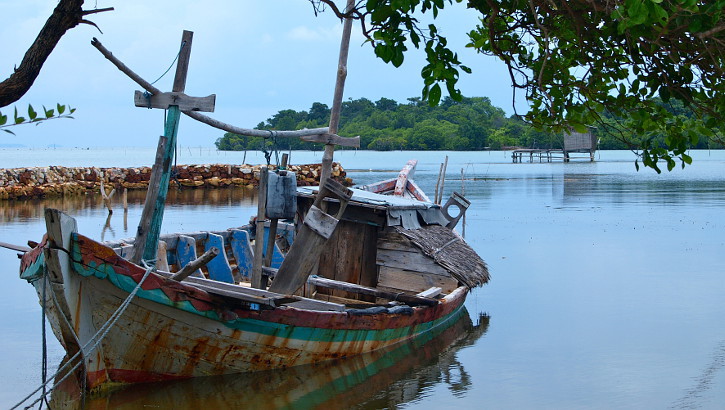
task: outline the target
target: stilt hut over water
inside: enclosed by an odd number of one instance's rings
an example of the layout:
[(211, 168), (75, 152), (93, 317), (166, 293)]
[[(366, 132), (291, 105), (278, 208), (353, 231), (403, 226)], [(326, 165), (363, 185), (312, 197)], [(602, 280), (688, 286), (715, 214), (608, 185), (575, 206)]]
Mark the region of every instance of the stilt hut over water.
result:
[(564, 132), (564, 161), (567, 162), (570, 160), (570, 153), (589, 153), (590, 161), (594, 161), (594, 156), (597, 144), (597, 138), (592, 134), (591, 129), (585, 133), (581, 133), (571, 130), (567, 132)]

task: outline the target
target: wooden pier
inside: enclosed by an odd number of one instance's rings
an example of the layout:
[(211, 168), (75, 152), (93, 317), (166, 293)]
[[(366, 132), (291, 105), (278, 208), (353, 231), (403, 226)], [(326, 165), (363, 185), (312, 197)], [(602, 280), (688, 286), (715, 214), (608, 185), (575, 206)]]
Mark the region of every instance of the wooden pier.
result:
[(555, 160), (565, 160), (564, 151), (560, 149), (517, 149), (512, 152), (512, 159), (514, 163), (519, 163), (523, 162), (525, 157), (529, 157), (529, 162), (534, 162), (538, 157), (538, 162), (551, 162)]
[(584, 133), (570, 131), (564, 133), (564, 149), (517, 149), (512, 152), (512, 159), (514, 163), (519, 163), (523, 162), (524, 157), (528, 156), (530, 162), (535, 162), (536, 157), (541, 162), (551, 162), (555, 160), (562, 160), (568, 163), (572, 158), (571, 154), (580, 153), (587, 155), (582, 159), (588, 159), (593, 163), (598, 141), (591, 131)]

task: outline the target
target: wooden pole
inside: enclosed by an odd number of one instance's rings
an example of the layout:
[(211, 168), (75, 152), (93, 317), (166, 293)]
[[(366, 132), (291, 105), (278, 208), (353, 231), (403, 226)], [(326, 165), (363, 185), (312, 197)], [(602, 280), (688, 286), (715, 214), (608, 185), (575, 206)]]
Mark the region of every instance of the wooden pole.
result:
[(440, 164), (439, 173), (437, 179), (434, 195), (434, 201), (432, 201), (436, 204), (439, 204), (440, 202), (438, 198), (439, 198), (439, 192), (441, 176), (443, 172), (443, 163)]
[(266, 281), (262, 274), (264, 241), (264, 224), (266, 212), (266, 201), (268, 177), (268, 170), (266, 166), (260, 168), (258, 196), (258, 208), (256, 225), (255, 244), (251, 283), (252, 287), (261, 289), (266, 286)]
[(209, 262), (221, 252), (217, 247), (213, 247), (208, 250), (200, 257), (190, 262), (184, 267), (172, 276), (171, 279), (177, 281), (181, 281), (183, 280), (192, 274), (198, 269), (205, 265)]
[[(157, 161), (152, 168), (159, 169), (158, 186), (154, 187), (149, 186), (146, 202), (137, 234), (136, 243), (137, 248), (134, 253), (134, 259), (152, 260), (156, 259), (158, 243), (168, 189), (176, 142), (181, 112), (178, 105), (170, 105), (168, 109), (164, 135), (168, 140), (164, 148), (160, 162), (157, 154)], [(173, 85), (172, 92), (184, 93), (192, 44), (193, 32), (185, 30), (182, 35), (182, 45), (180, 50)], [(145, 234), (145, 239), (143, 243), (138, 239)], [(150, 196), (152, 189), (157, 191), (156, 195)], [(149, 230), (144, 231), (147, 225)]]
[[(346, 18), (344, 23), (339, 56), (337, 77), (332, 106), (329, 128), (329, 134), (336, 134), (338, 131), (340, 114), (342, 101), (347, 73), (347, 63), (349, 51), (349, 46), (352, 27), (352, 18)], [(324, 153), (322, 159), (321, 174), (319, 184), (322, 187), (327, 179), (331, 177), (334, 148), (334, 144), (326, 144)], [(355, 0), (347, 0), (346, 11), (350, 11), (354, 6)]]
[(441, 183), (439, 195), (439, 199), (437, 203), (440, 205), (442, 202), (442, 198), (444, 195), (445, 176), (447, 171), (448, 157), (446, 154), (442, 170), (441, 177)]

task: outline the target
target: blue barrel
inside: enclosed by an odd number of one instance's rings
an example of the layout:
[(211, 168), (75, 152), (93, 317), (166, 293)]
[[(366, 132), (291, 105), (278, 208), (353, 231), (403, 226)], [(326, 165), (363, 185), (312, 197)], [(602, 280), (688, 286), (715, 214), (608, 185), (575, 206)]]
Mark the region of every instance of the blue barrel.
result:
[(267, 199), (266, 214), (267, 218), (288, 219), (294, 219), (297, 207), (296, 184), (296, 177), (295, 173), (281, 170), (279, 174), (275, 172), (269, 172), (268, 176)]

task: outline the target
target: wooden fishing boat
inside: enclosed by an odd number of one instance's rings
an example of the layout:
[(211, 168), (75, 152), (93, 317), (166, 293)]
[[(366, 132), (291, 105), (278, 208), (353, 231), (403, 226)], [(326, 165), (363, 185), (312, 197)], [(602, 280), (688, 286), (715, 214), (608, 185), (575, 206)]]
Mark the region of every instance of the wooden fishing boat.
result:
[[(93, 44), (118, 67), (148, 91), (148, 96), (137, 91), (137, 105), (168, 109), (165, 132), (161, 139), (136, 237), (125, 241), (101, 243), (79, 233), (74, 219), (56, 209), (45, 210), (47, 232), (41, 243), (22, 256), (20, 275), (34, 286), (54, 333), (67, 352), (69, 366), (88, 390), (120, 383), (135, 383), (256, 371), (318, 363), (386, 348), (443, 326), (456, 318), (470, 289), (488, 281), (486, 265), (453, 229), (467, 207), (467, 201), (456, 194), (443, 207), (419, 197), (407, 198), (414, 164), (409, 164), (399, 176), (392, 195), (382, 195), (385, 189), (349, 190), (333, 180), (330, 174), (334, 144), (359, 147), (359, 139), (336, 136), (336, 126), (296, 132), (276, 131), (274, 135), (295, 137), (326, 144), (322, 160), (321, 187), (294, 188), (295, 175), (260, 170), (259, 206), (256, 223), (220, 232), (200, 232), (159, 236), (169, 181), (180, 112), (229, 132), (267, 137), (270, 131), (240, 129), (200, 115), (199, 111), (213, 111), (214, 96), (198, 98), (183, 94), (193, 33), (184, 31), (172, 93), (163, 93), (136, 75), (94, 39)], [(332, 118), (339, 117), (344, 71), (339, 69)], [(345, 24), (344, 48), (349, 43), (350, 19)], [(460, 212), (453, 218), (447, 210), (454, 205)], [(292, 226), (279, 223), (279, 219), (294, 219)], [(285, 245), (275, 252), (278, 236)]]
[[(161, 236), (156, 270), (127, 261), (134, 240), (100, 243), (77, 232), (75, 220), (58, 210), (46, 209), (47, 233), (42, 242), (22, 257), (20, 276), (34, 285), (54, 333), (69, 355), (78, 357), (87, 389), (115, 383), (133, 383), (255, 371), (314, 363), (373, 351), (416, 337), (446, 323), (461, 310), (468, 290), (489, 280), (485, 263), (448, 225), (450, 221), (439, 206), (431, 203), (353, 189), (346, 206), (339, 198), (327, 197), (322, 206), (330, 213), (338, 211), (338, 224), (315, 259), (316, 274), (305, 276), (303, 286), (293, 292), (275, 292), (275, 285), (282, 282), (286, 259), (276, 243), (272, 266), (264, 270), (272, 285), (259, 290), (250, 286), (255, 229), (253, 224), (220, 232), (201, 232)], [(278, 242), (291, 243), (288, 259), (295, 248), (313, 254), (299, 233), (315, 213), (316, 187), (298, 188), (298, 226), (280, 224)], [(191, 275), (179, 282), (177, 272), (198, 260), (197, 253), (217, 255), (200, 268), (192, 267)]]

